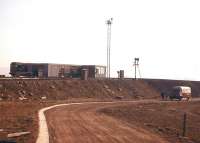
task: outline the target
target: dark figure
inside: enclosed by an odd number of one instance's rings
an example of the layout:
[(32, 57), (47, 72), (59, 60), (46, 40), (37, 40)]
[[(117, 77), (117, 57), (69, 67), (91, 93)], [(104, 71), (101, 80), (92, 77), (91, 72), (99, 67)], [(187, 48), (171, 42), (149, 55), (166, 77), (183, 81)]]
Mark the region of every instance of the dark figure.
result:
[(165, 99), (168, 100), (169, 96), (170, 95), (165, 95)]
[(161, 92), (161, 97), (163, 101), (165, 98), (164, 92)]

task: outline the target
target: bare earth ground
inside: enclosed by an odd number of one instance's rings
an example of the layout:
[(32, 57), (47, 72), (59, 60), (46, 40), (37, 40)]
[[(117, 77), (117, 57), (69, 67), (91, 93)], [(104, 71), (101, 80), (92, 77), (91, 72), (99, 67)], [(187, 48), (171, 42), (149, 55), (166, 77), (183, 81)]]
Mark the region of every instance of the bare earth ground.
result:
[[(91, 100), (85, 99), (69, 99), (71, 100), (53, 101), (6, 101), (0, 102), (0, 142), (1, 143), (2, 139), (4, 141), (15, 141), (18, 143), (35, 143), (38, 133), (38, 113), (39, 109), (49, 106), (57, 104), (67, 103), (78, 102), (87, 102)], [(12, 133), (19, 132), (23, 132), (25, 131), (29, 131), (32, 133), (31, 134), (14, 138), (7, 138), (7, 134)], [(96, 101), (94, 99), (90, 101)]]
[[(124, 105), (120, 105), (102, 109), (97, 112), (103, 113), (121, 121), (127, 123), (131, 125), (138, 126), (151, 132), (160, 136), (168, 141), (172, 143), (199, 143), (200, 141), (200, 111), (199, 109), (200, 105), (200, 101), (186, 102), (177, 102), (172, 102), (149, 103), (144, 103), (132, 104), (134, 103)], [(186, 138), (181, 138), (182, 132), (183, 115), (185, 111), (187, 114), (186, 134)]]
[[(153, 102), (155, 103), (147, 102), (142, 102), (138, 101), (140, 102), (128, 103), (99, 104), (75, 105), (67, 107), (60, 107), (46, 112), (50, 132), (50, 136), (51, 143), (60, 143), (65, 142), (74, 143), (85, 142), (89, 143), (96, 142), (110, 143), (114, 142), (123, 143), (144, 143), (157, 143), (161, 142), (182, 143), (200, 143), (200, 122), (199, 101), (187, 102)], [(182, 118), (185, 111), (187, 114), (186, 138), (181, 137), (182, 131)]]
[(6, 137), (8, 133), (12, 133), (26, 131), (30, 131), (31, 134), (24, 136), (10, 139), (19, 143), (34, 143), (36, 139), (38, 131), (38, 118), (37, 114), (38, 110), (44, 107), (53, 105), (55, 104), (73, 102), (98, 101), (128, 100), (147, 99), (155, 98), (159, 97), (159, 93), (143, 81), (141, 80), (136, 81), (132, 80), (89, 80), (85, 81), (76, 79), (13, 79), (0, 79), (0, 141), (5, 140), (11, 140)]
[[(37, 114), (39, 109), (46, 106), (52, 105), (52, 103), (36, 102), (28, 102), (24, 103), (20, 102), (1, 102), (0, 105), (0, 129), (3, 129), (3, 131), (0, 131), (0, 141), (4, 140), (6, 141), (10, 140), (11, 141), (15, 141), (18, 143), (34, 143), (37, 137), (38, 129), (38, 121)], [(18, 132), (22, 132), (25, 131), (29, 131), (32, 133), (28, 135), (15, 138), (12, 138), (8, 139), (6, 134)]]
[(48, 124), (50, 135), (50, 142), (53, 143), (65, 143), (63, 142), (70, 143), (134, 143), (132, 142), (141, 143), (168, 143), (157, 135), (153, 133), (143, 129), (138, 126), (130, 125), (117, 119), (110, 117), (104, 114), (100, 114), (95, 111), (102, 109), (102, 107), (107, 108), (114, 106), (121, 105), (125, 105), (124, 103), (118, 104), (120, 103), (105, 104), (101, 103), (95, 104), (89, 103), (91, 104), (65, 106), (52, 109), (46, 112)]
[[(97, 104), (81, 105), (76, 105), (56, 108), (48, 111), (47, 116), (50, 133), (50, 137), (51, 143), (64, 142), (64, 141), (73, 142), (114, 142), (126, 143), (131, 142), (142, 142), (146, 143), (150, 142), (159, 142), (184, 143), (200, 143), (200, 109), (199, 111), (200, 101), (186, 102), (175, 102), (177, 101), (169, 102), (143, 103), (139, 102), (129, 103)], [(31, 134), (11, 139), (18, 142), (16, 143), (35, 143), (38, 132), (38, 123), (37, 113), (40, 108), (65, 102), (39, 102), (33, 101), (35, 102), (0, 102), (0, 129), (4, 129), (4, 132), (0, 131), (0, 141), (6, 139), (7, 141), (6, 135), (9, 133), (24, 131), (31, 131)], [(183, 112), (187, 112), (187, 124), (186, 139), (181, 138), (177, 135), (181, 133)]]
[[(0, 79), (0, 141), (4, 140), (8, 140), (7, 134), (10, 133), (25, 131), (30, 131), (32, 134), (11, 139), (20, 143), (35, 143), (38, 132), (38, 119), (37, 114), (39, 109), (56, 104), (72, 102), (99, 101), (127, 100), (148, 99), (158, 99), (160, 94), (159, 93), (164, 91), (166, 94), (174, 85), (186, 85), (192, 88), (193, 97), (200, 97), (200, 82), (188, 81), (154, 80), (92, 80), (84, 81), (73, 79), (52, 80), (24, 79)], [(111, 142), (130, 142), (130, 140), (141, 142), (143, 138), (145, 143), (153, 141), (152, 138), (157, 139), (155, 143), (162, 140), (166, 140), (173, 143), (200, 142), (200, 109), (199, 111), (200, 102), (177, 102), (167, 103), (164, 102), (160, 103), (149, 103), (125, 104), (101, 105), (81, 106), (82, 108), (76, 108), (68, 107), (65, 112), (58, 113), (59, 116), (57, 117), (56, 111), (52, 110), (52, 114), (49, 111), (49, 116), (53, 116), (53, 120), (49, 119), (51, 137), (52, 141), (59, 140), (58, 133), (72, 124), (79, 129), (78, 131), (72, 127), (66, 132), (72, 135), (78, 135), (83, 136), (85, 141), (91, 141), (103, 142), (108, 139)], [(187, 137), (189, 138), (184, 139), (177, 137), (181, 132), (183, 111), (188, 112)], [(53, 125), (54, 122), (59, 122), (62, 121), (64, 126), (55, 128)], [(79, 137), (74, 138), (70, 137), (70, 141), (76, 141), (80, 139), (83, 143), (83, 139)], [(86, 136), (90, 133), (93, 136)], [(25, 98), (26, 100), (22, 100), (19, 98)], [(59, 132), (54, 132), (59, 128)], [(64, 137), (63, 133), (59, 133)], [(64, 122), (69, 120), (69, 123)], [(100, 130), (95, 130), (95, 127)]]

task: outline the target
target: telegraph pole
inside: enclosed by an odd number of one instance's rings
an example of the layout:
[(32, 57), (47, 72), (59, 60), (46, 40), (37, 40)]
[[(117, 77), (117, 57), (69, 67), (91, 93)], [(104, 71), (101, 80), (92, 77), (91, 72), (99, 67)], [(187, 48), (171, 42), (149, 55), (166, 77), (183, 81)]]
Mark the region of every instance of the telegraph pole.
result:
[(183, 120), (183, 131), (182, 136), (185, 137), (186, 133), (186, 123), (187, 115), (188, 114), (184, 113)]
[(110, 78), (110, 55), (111, 41), (111, 27), (113, 19), (114, 18), (110, 18), (110, 19), (106, 21), (107, 27), (107, 78)]

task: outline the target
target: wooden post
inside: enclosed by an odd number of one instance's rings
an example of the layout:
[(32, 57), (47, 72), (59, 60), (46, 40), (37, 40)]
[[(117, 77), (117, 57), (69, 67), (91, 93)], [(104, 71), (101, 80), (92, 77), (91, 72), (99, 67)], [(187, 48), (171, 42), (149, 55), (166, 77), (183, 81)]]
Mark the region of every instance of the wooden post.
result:
[(183, 122), (183, 131), (182, 136), (185, 137), (186, 131), (186, 121), (187, 115), (188, 114), (184, 113)]

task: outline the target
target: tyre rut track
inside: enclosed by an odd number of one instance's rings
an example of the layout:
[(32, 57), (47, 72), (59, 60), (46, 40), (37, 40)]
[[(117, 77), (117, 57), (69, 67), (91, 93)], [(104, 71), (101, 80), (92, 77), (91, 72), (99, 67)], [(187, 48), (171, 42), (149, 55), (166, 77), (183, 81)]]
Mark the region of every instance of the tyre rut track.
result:
[(111, 103), (107, 104), (103, 103), (87, 103), (89, 104), (75, 105), (57, 107), (46, 112), (46, 113), (50, 135), (50, 143), (85, 143), (83, 142), (90, 143), (133, 143), (133, 141), (137, 143), (168, 143), (158, 136), (138, 127), (128, 126), (129, 125), (118, 120), (113, 118), (97, 112), (99, 109), (111, 106), (119, 105), (121, 103)]

